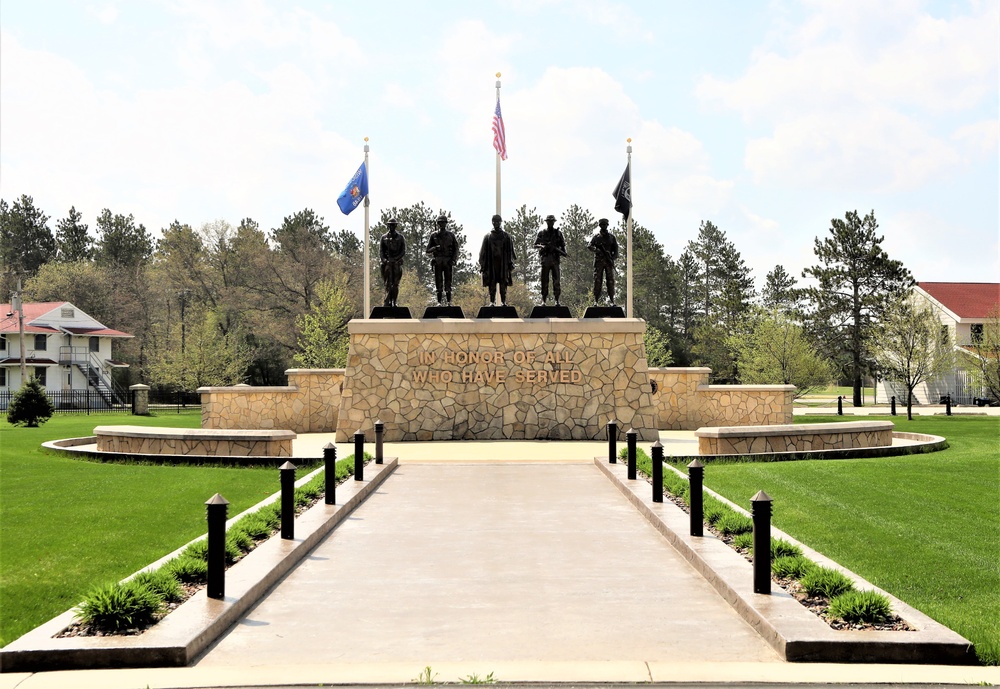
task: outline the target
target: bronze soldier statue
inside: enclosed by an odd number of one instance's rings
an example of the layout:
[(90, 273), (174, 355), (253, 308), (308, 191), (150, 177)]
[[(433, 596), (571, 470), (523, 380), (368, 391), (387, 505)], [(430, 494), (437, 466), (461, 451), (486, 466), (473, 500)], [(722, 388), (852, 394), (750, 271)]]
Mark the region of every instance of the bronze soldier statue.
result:
[(507, 287), (512, 285), (512, 278), (514, 263), (516, 258), (512, 241), (510, 235), (503, 230), (501, 226), (502, 218), (495, 214), (492, 218), (493, 229), (484, 237), (479, 257), (479, 263), (482, 275), (483, 285), (489, 288), (490, 305), (495, 307), (497, 287), (499, 285), (501, 305), (506, 306)]
[(394, 218), (387, 221), (388, 232), (380, 239), (380, 254), (381, 270), (386, 294), (383, 306), (388, 307), (397, 307), (398, 292), (403, 270), (403, 262), (406, 250), (405, 241), (402, 235), (397, 232), (398, 221)]
[(442, 215), (437, 218), (437, 231), (431, 234), (426, 250), (426, 253), (432, 256), (432, 263), (434, 271), (437, 301), (439, 305), (451, 305), (452, 295), (452, 283), (453, 267), (458, 249), (457, 241), (453, 233), (447, 229), (448, 220), (446, 216)]
[(560, 258), (568, 255), (565, 248), (565, 242), (561, 231), (554, 226), (556, 219), (554, 215), (548, 215), (545, 219), (547, 226), (537, 234), (534, 246), (538, 249), (541, 267), (541, 294), (543, 304), (547, 303), (548, 295), (549, 278), (551, 275), (555, 304), (559, 306), (561, 290), (560, 279)]
[(611, 305), (615, 307), (615, 288), (614, 263), (618, 256), (618, 246), (617, 241), (613, 234), (608, 231), (608, 220), (602, 217), (599, 221), (599, 231), (592, 239), (588, 247), (590, 251), (594, 252), (594, 304), (597, 305), (600, 299), (602, 286), (602, 281), (606, 281), (608, 295)]

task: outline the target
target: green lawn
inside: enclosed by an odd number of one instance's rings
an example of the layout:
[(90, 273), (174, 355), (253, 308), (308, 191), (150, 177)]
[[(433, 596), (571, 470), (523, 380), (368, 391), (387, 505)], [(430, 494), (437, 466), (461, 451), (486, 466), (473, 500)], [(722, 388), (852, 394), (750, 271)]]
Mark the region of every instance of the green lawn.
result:
[(5, 645), (41, 623), (75, 605), (92, 586), (121, 579), (205, 532), (205, 501), (218, 491), (229, 500), (231, 517), (279, 489), (278, 471), (271, 469), (158, 466), (89, 462), (51, 453), (39, 448), (42, 441), (90, 435), (96, 425), (134, 424), (156, 426), (199, 427), (199, 413), (166, 413), (151, 417), (139, 417), (122, 414), (80, 415), (56, 415), (39, 429), (15, 428), (0, 420), (0, 645)]
[[(896, 421), (897, 429), (946, 436), (951, 448), (941, 452), (892, 458), (761, 463), (708, 464), (705, 471), (705, 484), (748, 510), (750, 497), (762, 488), (774, 499), (773, 524), (973, 641), (983, 663), (1000, 664), (1000, 417), (951, 417), (883, 418)], [(809, 419), (804, 422), (827, 422), (831, 419)]]

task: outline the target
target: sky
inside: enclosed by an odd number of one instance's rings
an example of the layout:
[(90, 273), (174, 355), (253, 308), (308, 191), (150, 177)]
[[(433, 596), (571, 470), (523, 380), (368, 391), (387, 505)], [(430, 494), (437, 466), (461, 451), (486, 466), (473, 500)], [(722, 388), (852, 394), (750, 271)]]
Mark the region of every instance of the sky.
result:
[(497, 201), (492, 126), (498, 72), (509, 155), (502, 165), (502, 214), (506, 220), (522, 205), (559, 216), (573, 203), (616, 222), (612, 191), (625, 167), (631, 137), (634, 219), (652, 231), (675, 259), (707, 220), (723, 230), (751, 267), (758, 286), (777, 263), (796, 276), (815, 263), (814, 239), (828, 235), (832, 218), (875, 211), (885, 250), (922, 281), (1000, 281), (1000, 104), (1000, 4), (994, 0), (668, 1), (562, 0), (370, 0), (359, 2), (164, 0), (5, 0), (0, 6), (0, 196), (9, 202), (26, 193), (56, 222), (74, 205), (91, 227), (102, 208), (133, 215), (156, 235), (173, 220), (192, 225), (254, 218), (265, 231), (306, 207), (323, 216), (330, 228), (364, 234), (363, 210), (343, 216), (335, 200), (364, 158), (364, 138), (369, 137), (371, 224), (384, 209), (421, 203), (450, 212), (473, 242), (488, 231)]

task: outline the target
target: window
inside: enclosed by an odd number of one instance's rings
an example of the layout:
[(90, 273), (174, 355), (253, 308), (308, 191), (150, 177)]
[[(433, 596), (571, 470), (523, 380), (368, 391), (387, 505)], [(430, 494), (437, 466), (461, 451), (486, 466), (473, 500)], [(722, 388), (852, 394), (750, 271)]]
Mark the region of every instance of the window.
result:
[(75, 313), (73, 308), (65, 308), (65, 307), (61, 309), (61, 317), (64, 318), (71, 319), (75, 317)]
[(971, 342), (977, 344), (982, 342), (983, 336), (984, 327), (983, 323), (974, 323), (970, 325)]
[(0, 351), (6, 351), (7, 349), (7, 342), (6, 335), (0, 334)]
[(946, 325), (942, 325), (940, 333), (940, 340), (941, 344), (947, 345), (949, 341), (949, 327)]
[(35, 367), (33, 376), (43, 387), (47, 385), (47, 373), (48, 367)]
[(6, 376), (7, 369), (0, 367), (0, 387), (6, 387), (7, 383)]
[(100, 343), (100, 339), (94, 335), (89, 338), (89, 352), (99, 352)]
[(47, 348), (47, 336), (43, 334), (36, 334), (34, 338), (34, 349), (37, 351), (45, 351)]

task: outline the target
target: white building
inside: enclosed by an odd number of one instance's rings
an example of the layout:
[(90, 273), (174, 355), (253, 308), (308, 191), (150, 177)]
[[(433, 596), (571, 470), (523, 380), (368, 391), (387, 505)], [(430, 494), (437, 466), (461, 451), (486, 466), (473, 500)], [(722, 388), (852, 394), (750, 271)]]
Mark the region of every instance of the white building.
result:
[(128, 402), (127, 394), (112, 381), (112, 368), (128, 366), (112, 359), (112, 341), (116, 338), (131, 338), (130, 334), (108, 328), (68, 302), (23, 303), (24, 325), (24, 341), (21, 340), (19, 316), (10, 303), (0, 304), (0, 406), (5, 407), (10, 394), (21, 387), (21, 354), (23, 349), (27, 376), (39, 379), (57, 407), (104, 407)]
[[(958, 362), (959, 368), (940, 378), (920, 384), (914, 389), (914, 404), (938, 404), (945, 395), (951, 395), (955, 404), (972, 404), (975, 398), (985, 395), (984, 391), (974, 385), (970, 377), (963, 367), (970, 363), (969, 357), (978, 356), (974, 347), (983, 334), (984, 325), (1000, 303), (1000, 283), (924, 282), (918, 282), (912, 291), (917, 298), (931, 306), (949, 332), (949, 337), (959, 351)], [(906, 397), (905, 386), (884, 382), (879, 382), (878, 399), (887, 399), (894, 394), (898, 402), (903, 403)]]

